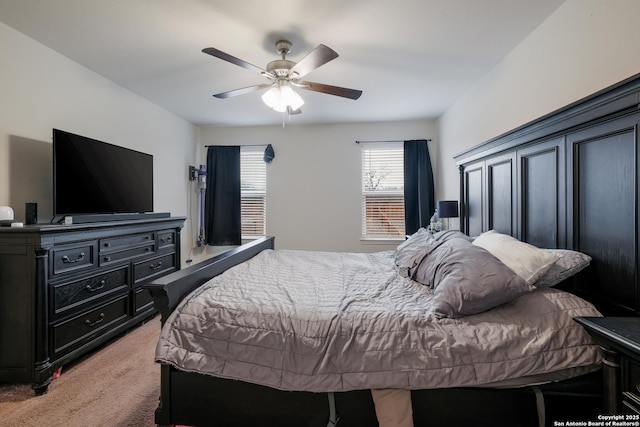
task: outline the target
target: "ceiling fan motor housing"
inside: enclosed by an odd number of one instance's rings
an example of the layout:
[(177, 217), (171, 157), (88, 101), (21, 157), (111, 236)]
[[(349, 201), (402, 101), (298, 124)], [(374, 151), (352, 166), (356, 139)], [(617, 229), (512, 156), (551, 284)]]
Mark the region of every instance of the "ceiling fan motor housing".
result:
[(296, 63), (292, 61), (284, 59), (278, 59), (280, 60), (275, 60), (268, 63), (266, 68), (267, 72), (272, 73), (279, 77), (286, 77), (289, 71), (292, 67), (296, 65)]
[(267, 72), (272, 74), (279, 78), (283, 78), (294, 77), (289, 75), (289, 70), (297, 64), (295, 62), (287, 60), (286, 55), (290, 52), (292, 47), (292, 43), (287, 40), (280, 40), (276, 42), (276, 48), (278, 53), (281, 54), (281, 59), (275, 60), (268, 63), (266, 69)]

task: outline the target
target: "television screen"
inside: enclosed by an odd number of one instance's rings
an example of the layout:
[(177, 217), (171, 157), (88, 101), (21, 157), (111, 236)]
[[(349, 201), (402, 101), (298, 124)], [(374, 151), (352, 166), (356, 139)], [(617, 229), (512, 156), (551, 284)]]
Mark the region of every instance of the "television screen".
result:
[(54, 215), (64, 215), (126, 213), (141, 213), (153, 211), (153, 156), (148, 154), (59, 130), (53, 129), (53, 203)]

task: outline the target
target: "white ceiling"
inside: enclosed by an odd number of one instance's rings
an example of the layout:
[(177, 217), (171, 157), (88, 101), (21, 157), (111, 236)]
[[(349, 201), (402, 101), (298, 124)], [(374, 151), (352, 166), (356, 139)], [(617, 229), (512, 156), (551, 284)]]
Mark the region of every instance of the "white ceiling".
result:
[(200, 52), (204, 47), (214, 47), (262, 68), (270, 61), (279, 58), (273, 43), (284, 36), (294, 43), (288, 59), (298, 61), (320, 43), (333, 48), (340, 56), (304, 77), (310, 81), (364, 90), (361, 99), (354, 100), (308, 91), (299, 92), (304, 99), (303, 114), (292, 117), (292, 124), (407, 120), (437, 117), (477, 82), (562, 4), (564, 0), (178, 0), (0, 0), (0, 20), (8, 25), (139, 95), (197, 125), (265, 125), (282, 123), (282, 116), (266, 107), (260, 99), (261, 91), (223, 100), (211, 96), (215, 93), (266, 82), (260, 75)]

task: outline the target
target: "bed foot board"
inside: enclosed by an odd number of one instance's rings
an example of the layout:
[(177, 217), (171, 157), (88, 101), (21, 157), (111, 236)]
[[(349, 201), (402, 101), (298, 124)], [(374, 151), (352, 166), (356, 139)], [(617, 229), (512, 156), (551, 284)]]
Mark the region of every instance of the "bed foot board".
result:
[(266, 249), (274, 249), (274, 237), (267, 236), (258, 239), (191, 266), (162, 277), (144, 285), (145, 289), (149, 290), (154, 300), (154, 306), (160, 312), (162, 325), (166, 320), (168, 316), (185, 296), (212, 278), (222, 273), (226, 270), (251, 258)]

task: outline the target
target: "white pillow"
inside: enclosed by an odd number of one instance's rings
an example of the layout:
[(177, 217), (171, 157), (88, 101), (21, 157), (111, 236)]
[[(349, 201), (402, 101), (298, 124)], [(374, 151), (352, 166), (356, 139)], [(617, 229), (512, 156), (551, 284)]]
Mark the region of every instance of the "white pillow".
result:
[(494, 230), (490, 230), (477, 237), (473, 242), (474, 245), (484, 248), (506, 265), (527, 282), (527, 284), (532, 284), (539, 278), (548, 271), (558, 258), (555, 254), (547, 252), (532, 245), (518, 240), (511, 236), (499, 233)]
[(562, 249), (542, 249), (545, 251), (556, 255), (558, 259), (545, 274), (538, 278), (534, 284), (537, 287), (547, 287), (554, 286), (581, 271), (589, 265), (592, 258), (588, 255), (577, 251)]

